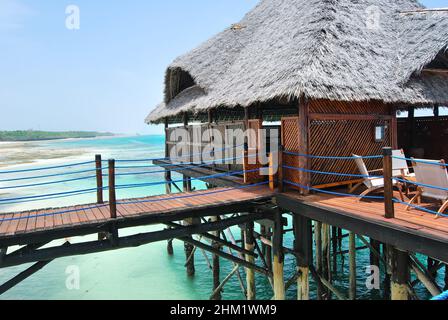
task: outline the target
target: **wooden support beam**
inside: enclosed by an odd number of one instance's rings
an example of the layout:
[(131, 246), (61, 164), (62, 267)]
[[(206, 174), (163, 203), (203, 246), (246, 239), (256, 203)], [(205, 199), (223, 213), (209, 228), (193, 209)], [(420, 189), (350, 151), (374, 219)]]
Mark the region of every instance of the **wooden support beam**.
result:
[(350, 232), (349, 241), (349, 253), (350, 265), (349, 270), (350, 268), (349, 279), (349, 299), (352, 300), (356, 300), (357, 285), (356, 281), (357, 277), (356, 254), (356, 234), (352, 232)]
[(103, 182), (102, 163), (102, 159), (101, 155), (96, 155), (95, 158), (96, 172), (97, 192), (97, 202), (98, 204), (102, 204), (104, 203), (103, 194), (103, 190), (104, 190), (103, 186)]
[[(322, 223), (316, 220), (314, 229), (315, 245), (316, 246), (315, 253), (315, 261), (316, 271), (321, 277), (322, 271)], [(322, 300), (323, 296), (323, 292), (324, 288), (320, 282), (318, 282), (317, 287), (317, 298), (318, 300)]]
[(437, 104), (435, 107), (434, 105), (434, 117), (438, 118), (440, 115), (440, 108)]
[(238, 265), (235, 265), (231, 272), (227, 275), (224, 279), (214, 290), (211, 296), (210, 295), (210, 300), (218, 300), (215, 298), (217, 295), (221, 295), (222, 290), (227, 282), (231, 279), (233, 275), (237, 274), (239, 267)]
[(3, 260), (7, 253), (8, 248), (0, 248), (0, 266), (3, 262)]
[[(213, 287), (214, 291), (213, 293), (212, 300), (221, 300), (222, 298), (221, 290), (218, 289), (221, 287), (220, 276), (220, 259), (219, 255), (215, 254), (212, 257), (212, 261), (213, 283)], [(211, 242), (214, 249), (219, 251), (221, 250), (220, 241), (215, 240)], [(220, 237), (220, 231), (217, 231), (212, 233), (214, 237), (219, 239)], [(218, 216), (210, 218), (212, 222), (216, 222), (220, 220)]]
[[(329, 225), (323, 223), (322, 228), (322, 277), (327, 281), (331, 283), (331, 278), (330, 257), (330, 229)], [(331, 297), (331, 291), (329, 291), (326, 287), (325, 294), (325, 299), (330, 301)]]
[(283, 224), (282, 213), (279, 208), (274, 218), (274, 227), (273, 250), (273, 256), (274, 254), (273, 263), (273, 272), (274, 290), (274, 294), (275, 300), (285, 300), (285, 294), (284, 271), (284, 263), (283, 240)]
[(215, 250), (213, 247), (191, 238), (186, 237), (184, 238), (179, 238), (179, 240), (183, 241), (188, 242), (194, 246), (201, 248), (213, 254), (216, 254), (223, 258), (231, 261), (235, 263), (244, 267), (249, 268), (255, 271), (256, 272), (263, 274), (267, 276), (271, 276), (269, 270), (267, 270), (254, 264), (249, 263), (246, 261), (232, 255), (219, 250)]
[(38, 262), (36, 263), (8, 281), (1, 285), (0, 286), (0, 295), (4, 294), (6, 292), (18, 284), (31, 276), (40, 270), (52, 261), (50, 260), (51, 261), (46, 261)]
[(332, 273), (335, 275), (337, 275), (338, 270), (337, 269), (337, 264), (338, 258), (336, 252), (337, 254), (338, 248), (338, 228), (333, 226), (331, 232), (332, 238), (331, 243), (332, 241)]
[[(299, 101), (299, 145), (299, 153), (305, 155), (309, 155), (309, 128), (310, 124), (309, 111), (309, 103), (307, 99), (302, 95)], [(300, 184), (307, 187), (311, 187), (311, 175), (309, 172), (301, 171), (299, 173), (299, 178)], [(310, 169), (310, 161), (308, 157), (299, 157), (299, 168)], [(303, 188), (300, 192), (305, 195), (309, 193), (309, 189)]]
[(413, 272), (414, 272), (418, 279), (426, 288), (431, 294), (433, 297), (436, 296), (440, 295), (442, 293), (440, 289), (437, 285), (419, 266), (412, 258), (410, 261), (411, 268)]
[(392, 151), (392, 148), (383, 148), (383, 163), (384, 185), (384, 189), (385, 219), (394, 219), (395, 215), (394, 207), (393, 182)]
[(294, 238), (295, 236), (294, 245), (294, 250), (297, 254), (297, 270), (298, 274), (297, 283), (297, 300), (309, 300), (309, 279), (310, 265), (312, 265), (313, 257), (313, 248), (312, 221), (309, 219), (299, 215), (293, 215)]
[(410, 279), (409, 258), (408, 253), (397, 249), (393, 247), (392, 258), (392, 272), (391, 295), (391, 300), (409, 300), (409, 290), (408, 283)]
[(415, 107), (410, 107), (408, 110), (408, 144), (407, 144), (409, 148), (415, 147), (414, 146), (414, 140), (415, 135), (414, 131), (415, 127)]
[[(256, 295), (255, 274), (253, 270), (254, 269), (246, 268), (246, 278), (247, 296), (247, 300), (251, 301), (256, 299)], [(247, 223), (244, 231), (245, 247), (245, 251), (253, 252), (255, 248), (254, 230), (254, 226), (253, 222)], [(246, 255), (245, 260), (251, 264), (255, 264), (255, 258), (251, 255)]]
[(266, 218), (262, 213), (255, 213), (250, 216), (240, 216), (223, 220), (218, 222), (194, 225), (175, 229), (156, 231), (152, 232), (120, 237), (118, 242), (118, 246), (114, 246), (108, 241), (95, 241), (71, 244), (66, 244), (63, 246), (40, 249), (29, 253), (25, 253), (19, 256), (9, 255), (5, 256), (0, 268), (4, 268), (33, 262), (53, 260), (57, 258), (95, 253), (109, 251), (125, 248), (136, 247), (155, 242), (162, 241), (166, 241), (170, 239), (186, 237), (191, 235), (214, 231), (221, 230), (234, 226), (246, 223), (246, 222)]

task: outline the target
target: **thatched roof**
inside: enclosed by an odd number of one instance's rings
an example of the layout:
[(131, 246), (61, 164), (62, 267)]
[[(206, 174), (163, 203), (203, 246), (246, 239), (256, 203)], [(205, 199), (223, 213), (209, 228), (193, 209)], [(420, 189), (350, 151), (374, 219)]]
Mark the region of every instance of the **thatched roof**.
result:
[(218, 107), (248, 106), (254, 103), (280, 98), (298, 98), (301, 94), (313, 99), (325, 99), (345, 101), (360, 101), (379, 100), (389, 103), (421, 104), (448, 103), (448, 77), (438, 74), (420, 73), (423, 68), (439, 54), (445, 54), (448, 47), (448, 13), (440, 12), (403, 14), (403, 11), (424, 8), (415, 0), (263, 0), (237, 24), (220, 33), (190, 52), (176, 59), (168, 68), (165, 81), (165, 100), (146, 118), (147, 122), (157, 122), (164, 117), (173, 116), (185, 111), (199, 112)]

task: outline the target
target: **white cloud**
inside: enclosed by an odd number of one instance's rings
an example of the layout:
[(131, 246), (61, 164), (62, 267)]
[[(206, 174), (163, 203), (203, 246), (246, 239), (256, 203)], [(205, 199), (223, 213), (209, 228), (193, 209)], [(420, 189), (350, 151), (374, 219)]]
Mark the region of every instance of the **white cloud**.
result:
[(0, 0), (0, 31), (6, 31), (20, 29), (24, 27), (26, 18), (27, 18), (35, 14), (31, 7), (30, 7), (19, 0)]

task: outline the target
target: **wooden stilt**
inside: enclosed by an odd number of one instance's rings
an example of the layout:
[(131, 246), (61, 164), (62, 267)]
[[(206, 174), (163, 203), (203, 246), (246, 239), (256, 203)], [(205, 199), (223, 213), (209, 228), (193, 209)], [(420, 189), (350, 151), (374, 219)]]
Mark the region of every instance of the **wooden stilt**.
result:
[(312, 247), (313, 243), (312, 228), (312, 223), (310, 219), (295, 214), (293, 218), (295, 242), (294, 243), (294, 249), (297, 254), (297, 269), (298, 273), (297, 284), (297, 300), (309, 300), (309, 281), (310, 265), (312, 264), (313, 256), (313, 251)]
[(444, 284), (445, 282), (444, 287), (444, 291), (447, 291), (448, 289), (448, 264), (445, 264), (445, 269)]
[[(316, 263), (315, 261), (316, 268), (317, 274), (318, 272), (319, 278), (322, 274), (322, 223), (320, 222), (315, 222), (315, 231), (314, 229), (315, 237), (315, 244), (316, 246), (315, 255)], [(321, 283), (319, 282), (318, 281), (317, 288), (317, 298), (318, 300), (322, 300), (323, 290), (324, 289)]]
[(168, 255), (172, 256), (173, 254), (174, 256), (173, 242), (172, 238), (171, 240), (168, 240), (167, 243), (167, 251)]
[[(330, 255), (330, 229), (329, 225), (323, 223), (322, 228), (322, 277), (329, 282), (331, 282)], [(325, 299), (328, 300), (330, 299), (331, 291), (326, 287), (325, 286), (324, 291)]]
[(352, 232), (350, 232), (349, 237), (349, 253), (350, 265), (349, 270), (350, 268), (349, 279), (349, 299), (352, 300), (356, 300), (356, 293), (357, 289), (356, 280), (357, 276), (356, 269), (356, 234)]
[(391, 295), (391, 300), (409, 300), (408, 282), (410, 278), (409, 259), (408, 253), (394, 248), (392, 255), (392, 272)]
[[(222, 298), (221, 290), (217, 290), (221, 287), (220, 276), (220, 257), (217, 255), (213, 255), (213, 262), (212, 266), (213, 270), (213, 287), (214, 291), (213, 293), (212, 300), (221, 300)], [(216, 250), (221, 250), (221, 246), (220, 246), (219, 242), (213, 240), (212, 245)], [(216, 237), (220, 237), (220, 233), (221, 232), (217, 231), (212, 233), (212, 235)], [(213, 222), (217, 222), (221, 219), (218, 217), (212, 217), (211, 220)]]
[[(194, 247), (191, 243), (187, 242), (184, 242), (184, 248), (186, 259), (186, 263), (187, 275), (192, 278), (195, 274), (195, 259), (194, 255), (195, 251)], [(188, 176), (184, 175), (183, 178), (183, 192), (190, 192), (191, 190), (191, 180)], [(184, 226), (194, 225), (193, 224), (193, 219), (188, 219), (184, 221)]]
[[(265, 254), (267, 264), (269, 269), (272, 270), (272, 261), (273, 263), (272, 254), (272, 247), (270, 246), (269, 245), (266, 249), (266, 256)], [(271, 228), (267, 228), (266, 237), (267, 240), (272, 241), (272, 230)]]
[(333, 266), (332, 271), (335, 276), (337, 275), (337, 254), (336, 254), (338, 250), (338, 228), (336, 227), (332, 227), (332, 260)]
[[(370, 248), (371, 246), (370, 255), (370, 263), (372, 266), (376, 266), (379, 267), (380, 265), (380, 261), (379, 257), (377, 253), (381, 252), (380, 244), (381, 243), (373, 239), (370, 239)], [(376, 252), (373, 251), (375, 250)]]
[(420, 267), (412, 258), (410, 261), (411, 268), (414, 272), (418, 279), (425, 287), (431, 294), (432, 296), (436, 296), (442, 293), (440, 289), (434, 282)]
[(285, 294), (284, 271), (284, 263), (283, 240), (283, 225), (282, 214), (279, 209), (275, 216), (274, 221), (273, 249), (273, 269), (274, 291), (274, 300), (285, 300)]
[[(385, 300), (389, 300), (391, 295), (391, 287), (392, 269), (390, 268), (386, 268), (386, 270), (384, 280), (384, 292), (383, 297)], [(392, 247), (386, 244), (383, 244), (383, 258), (386, 262), (386, 265), (391, 266), (392, 264), (391, 251), (392, 253)]]
[(31, 276), (40, 270), (52, 261), (51, 259), (50, 261), (46, 261), (38, 262), (34, 264), (33, 265), (0, 286), (0, 295), (1, 295), (12, 288), (18, 284)]
[[(247, 300), (251, 301), (256, 299), (255, 275), (255, 272), (251, 269), (246, 269), (247, 296)], [(254, 229), (254, 223), (247, 223), (245, 230), (245, 249), (251, 252), (253, 252), (255, 248)], [(256, 263), (255, 262), (255, 258), (250, 255), (246, 255), (246, 261), (252, 264)]]

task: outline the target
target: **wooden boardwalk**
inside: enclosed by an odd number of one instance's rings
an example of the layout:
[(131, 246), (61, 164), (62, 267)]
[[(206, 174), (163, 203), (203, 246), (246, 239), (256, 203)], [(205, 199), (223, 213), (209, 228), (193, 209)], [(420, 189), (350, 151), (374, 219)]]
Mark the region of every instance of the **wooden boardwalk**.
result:
[(4, 214), (0, 216), (0, 246), (5, 245), (4, 240), (48, 233), (60, 230), (73, 230), (73, 233), (62, 234), (63, 236), (78, 235), (76, 230), (82, 227), (98, 227), (112, 221), (123, 227), (131, 226), (148, 223), (156, 223), (160, 221), (177, 221), (187, 215), (186, 211), (192, 213), (207, 210), (212, 213), (220, 207), (232, 205), (238, 206), (243, 203), (272, 198), (272, 192), (265, 186), (242, 188), (218, 188), (205, 191), (157, 196), (119, 201), (117, 205), (117, 219), (111, 219), (109, 205), (84, 205), (60, 208)]

